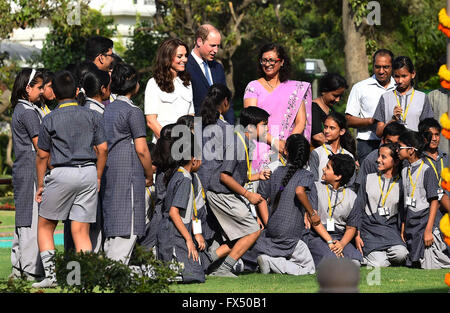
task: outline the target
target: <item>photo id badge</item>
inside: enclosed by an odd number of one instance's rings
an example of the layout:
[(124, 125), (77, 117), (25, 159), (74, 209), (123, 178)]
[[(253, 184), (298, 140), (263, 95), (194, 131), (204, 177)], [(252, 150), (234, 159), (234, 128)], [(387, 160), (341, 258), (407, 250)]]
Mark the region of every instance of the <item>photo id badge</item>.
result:
[(413, 207), (414, 209), (416, 206), (416, 199), (409, 197), (407, 197), (406, 201), (406, 205), (409, 206)]
[(193, 229), (193, 233), (194, 235), (199, 234), (201, 234), (202, 233), (201, 220), (199, 219), (195, 220), (192, 221)]
[(335, 222), (333, 218), (328, 218), (327, 221), (327, 231), (330, 232), (334, 232), (335, 230)]
[(378, 207), (378, 214), (381, 216), (389, 216), (390, 214), (389, 208), (387, 207)]
[(442, 201), (441, 200), (444, 194), (444, 190), (441, 188), (440, 187), (437, 191), (438, 197), (438, 201)]
[(248, 182), (250, 183), (246, 183), (244, 187), (244, 188), (250, 192), (254, 192), (253, 188), (254, 186), (252, 182)]

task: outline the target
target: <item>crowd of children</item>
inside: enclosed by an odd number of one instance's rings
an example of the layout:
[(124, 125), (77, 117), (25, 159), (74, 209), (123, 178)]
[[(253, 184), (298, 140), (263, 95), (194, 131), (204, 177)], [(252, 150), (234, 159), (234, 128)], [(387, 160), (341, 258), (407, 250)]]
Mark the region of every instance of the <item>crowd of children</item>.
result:
[[(269, 115), (265, 110), (252, 106), (241, 110), (238, 126), (230, 125), (222, 117), (230, 107), (231, 93), (225, 85), (212, 84), (204, 101), (200, 117), (183, 116), (175, 123), (164, 126), (156, 143), (147, 142), (146, 122), (142, 110), (131, 101), (139, 90), (138, 72), (131, 66), (119, 61), (109, 73), (88, 62), (80, 65), (77, 70), (52, 73), (47, 70), (23, 69), (16, 78), (11, 100), (13, 108), (12, 128), (15, 156), (13, 175), (16, 209), (16, 227), (11, 256), (13, 276), (36, 280), (34, 287), (52, 287), (56, 285), (52, 257), (55, 252), (53, 234), (58, 221), (65, 221), (65, 249), (75, 248), (76, 252), (104, 251), (107, 257), (127, 264), (137, 243), (154, 252), (159, 259), (166, 261), (176, 260), (184, 265), (179, 279), (184, 282), (204, 282), (206, 276), (236, 277), (242, 271), (274, 272), (295, 275), (313, 274), (320, 263), (327, 258), (347, 258), (357, 265), (384, 266), (403, 265), (428, 269), (450, 267), (450, 252), (437, 225), (448, 205), (440, 203), (448, 200), (448, 194), (440, 186), (442, 169), (448, 164), (448, 156), (438, 150), (441, 127), (432, 117), (424, 94), (412, 88), (414, 69), (408, 58), (394, 60), (394, 78), (399, 80), (397, 89), (381, 98), (375, 117), (382, 144), (359, 165), (356, 161), (356, 145), (342, 114), (332, 111), (325, 117), (323, 133), (326, 142), (311, 151), (309, 141), (301, 134), (290, 135), (277, 163), (254, 174), (251, 164), (255, 142), (265, 142)], [(55, 98), (59, 104), (51, 113), (47, 104)], [(411, 95), (404, 113), (398, 104)]]

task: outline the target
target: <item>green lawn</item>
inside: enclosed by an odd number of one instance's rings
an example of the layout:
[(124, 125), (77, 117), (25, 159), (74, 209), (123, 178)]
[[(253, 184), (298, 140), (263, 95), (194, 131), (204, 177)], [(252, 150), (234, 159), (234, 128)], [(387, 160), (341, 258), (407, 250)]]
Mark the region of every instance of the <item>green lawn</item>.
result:
[[(204, 284), (187, 284), (189, 285), (173, 284), (171, 290), (178, 293), (292, 293), (314, 293), (318, 291), (318, 287), (315, 275), (299, 276), (300, 277), (286, 275), (274, 274), (264, 275), (257, 273), (250, 274), (242, 274), (236, 279), (230, 278), (208, 277)], [(449, 289), (444, 282), (444, 276), (450, 270), (429, 270), (413, 269), (401, 267), (395, 268), (383, 268), (379, 273), (379, 284), (368, 284), (367, 276), (372, 272), (369, 278), (369, 282), (374, 281), (374, 274), (373, 269), (362, 267), (360, 273), (360, 278), (359, 290), (363, 293), (410, 293), (414, 292), (427, 293), (447, 293)], [(10, 249), (0, 249), (0, 280), (5, 280), (10, 273)], [(50, 289), (45, 291), (51, 293), (60, 291), (58, 289)]]
[[(264, 275), (257, 273), (250, 274), (241, 274), (237, 279), (213, 277), (208, 277), (204, 284), (190, 284), (186, 285), (178, 284), (174, 284), (171, 289), (173, 292), (188, 293), (308, 293), (313, 293), (318, 291), (318, 285), (316, 281), (316, 275), (310, 275), (298, 277), (294, 276), (275, 274)], [(430, 270), (412, 269), (403, 267), (391, 268), (384, 268), (377, 272), (373, 269), (362, 267), (360, 271), (360, 279), (359, 290), (364, 293), (393, 293), (430, 292), (447, 293), (449, 288), (444, 281), (444, 277), (450, 270)], [(10, 273), (11, 269), (10, 256), (10, 249), (4, 248), (0, 248), (0, 280), (6, 279)], [(14, 228), (14, 211), (0, 211), (0, 233), (4, 233), (9, 231), (13, 232)], [(46, 290), (46, 292), (58, 292), (59, 289)], [(57, 229), (62, 231), (62, 224), (60, 223)]]

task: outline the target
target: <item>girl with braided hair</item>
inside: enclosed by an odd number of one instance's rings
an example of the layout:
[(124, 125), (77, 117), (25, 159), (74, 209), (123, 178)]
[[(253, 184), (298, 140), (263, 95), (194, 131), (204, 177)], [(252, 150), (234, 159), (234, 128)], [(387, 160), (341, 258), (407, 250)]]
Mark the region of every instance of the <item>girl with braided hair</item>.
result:
[(315, 266), (307, 245), (302, 240), (305, 228), (304, 220), (305, 210), (313, 225), (321, 222), (313, 208), (317, 206), (317, 194), (315, 189), (313, 175), (303, 168), (309, 159), (310, 146), (306, 138), (300, 134), (293, 134), (286, 140), (287, 165), (278, 167), (267, 181), (260, 181), (258, 192), (265, 199), (258, 206), (259, 215), (265, 227), (253, 248), (242, 260), (251, 264), (256, 259), (260, 272), (264, 274), (271, 272), (295, 275), (315, 274)]

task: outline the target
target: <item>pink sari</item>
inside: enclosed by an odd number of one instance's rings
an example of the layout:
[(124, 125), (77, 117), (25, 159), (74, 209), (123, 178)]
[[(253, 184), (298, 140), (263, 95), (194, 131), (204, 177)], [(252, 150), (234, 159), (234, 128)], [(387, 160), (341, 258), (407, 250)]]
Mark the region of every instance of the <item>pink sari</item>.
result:
[[(257, 106), (267, 111), (270, 115), (268, 122), (269, 131), (272, 137), (277, 137), (282, 140), (286, 140), (293, 130), (295, 119), (303, 101), (305, 102), (306, 118), (306, 125), (303, 134), (310, 143), (311, 135), (312, 116), (311, 111), (312, 99), (311, 84), (307, 82), (289, 80), (282, 83), (276, 88), (272, 92), (268, 92), (256, 79), (248, 84), (245, 91), (244, 98), (257, 98)], [(270, 156), (274, 153), (266, 143), (255, 142), (256, 146), (253, 152), (252, 159), (252, 172), (259, 172), (263, 167), (271, 162)]]

